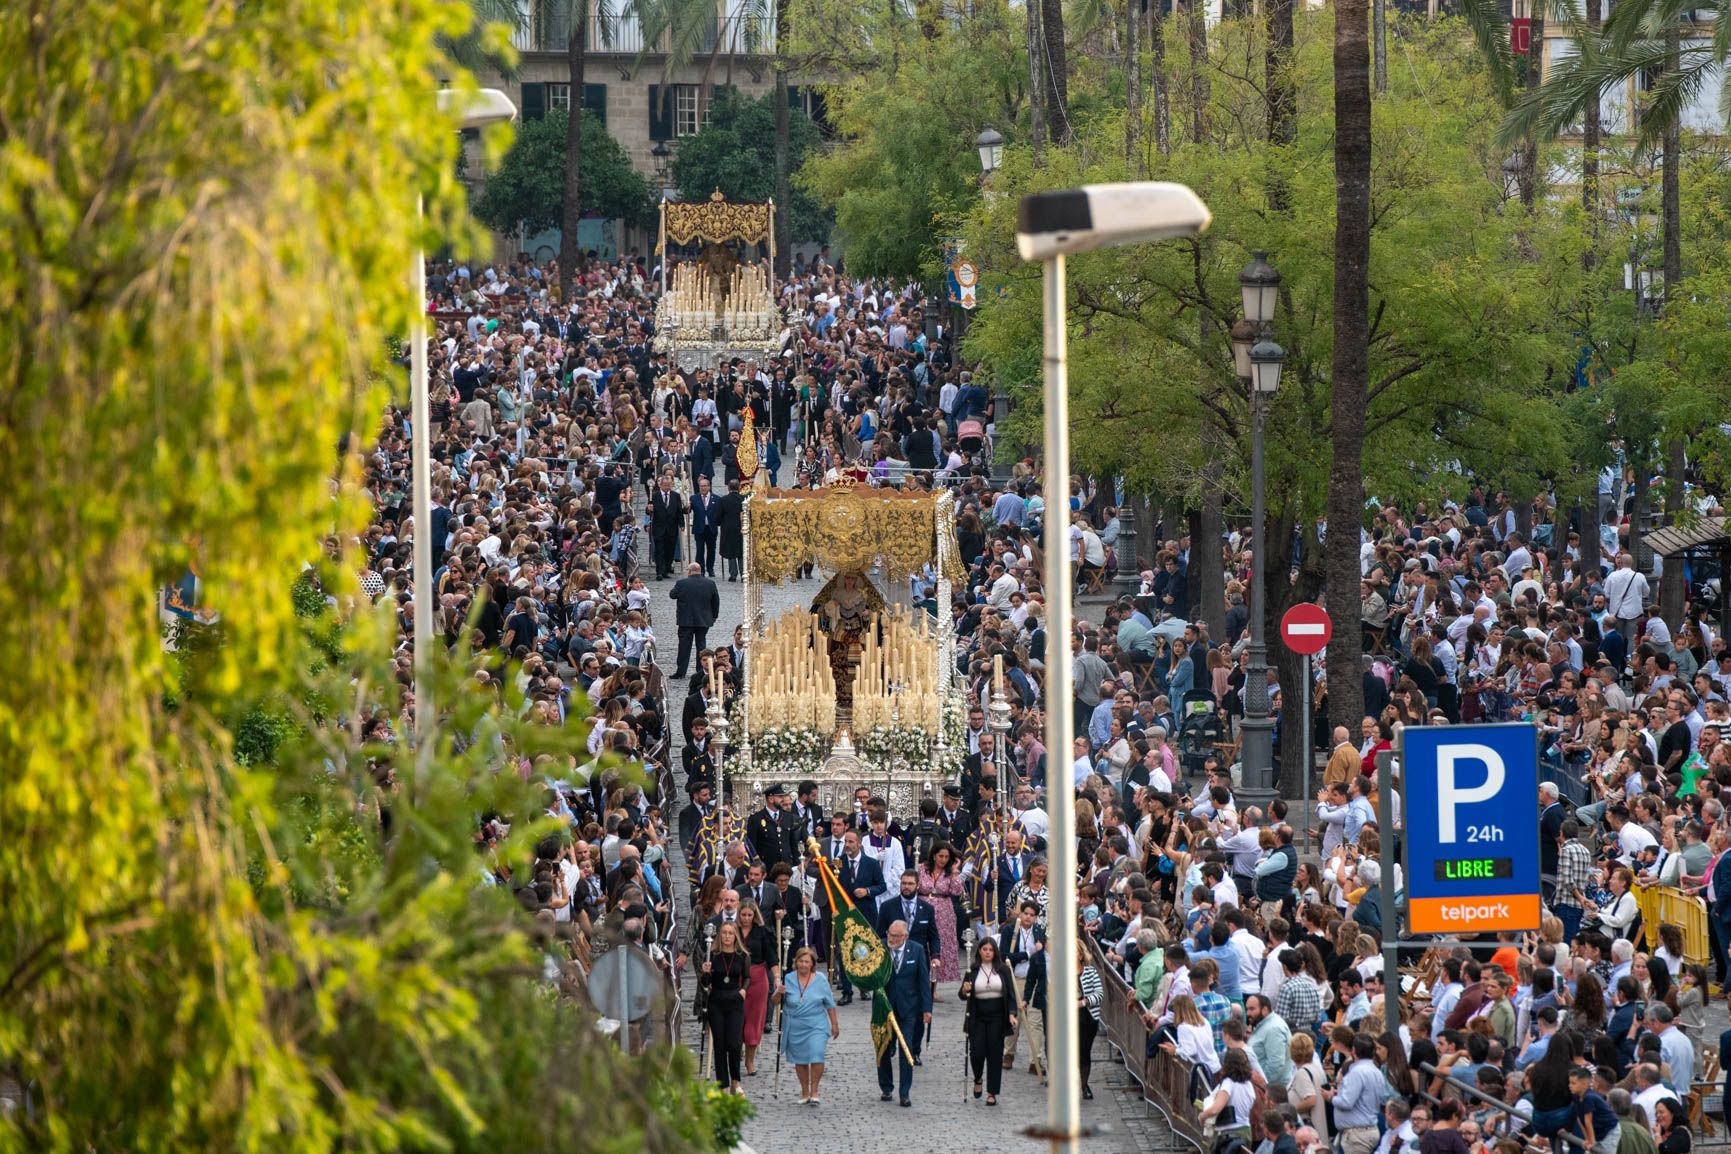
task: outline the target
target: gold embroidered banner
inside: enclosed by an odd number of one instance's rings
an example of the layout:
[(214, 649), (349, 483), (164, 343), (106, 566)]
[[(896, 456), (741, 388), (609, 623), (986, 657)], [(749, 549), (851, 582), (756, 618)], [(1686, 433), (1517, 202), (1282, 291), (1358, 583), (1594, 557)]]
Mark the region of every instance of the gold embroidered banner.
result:
[(772, 207), (769, 203), (727, 202), (717, 190), (707, 202), (683, 203), (667, 202), (663, 205), (666, 238), (673, 243), (683, 244), (698, 240), (721, 243), (736, 241), (755, 243), (767, 241), (772, 233)]
[(949, 579), (958, 582), (965, 579), (949, 517), (940, 515), (940, 494), (851, 486), (834, 486), (813, 490), (774, 490), (752, 494), (750, 512), (753, 575), (774, 584), (796, 574), (808, 561), (832, 572), (866, 572), (881, 562), (891, 580), (903, 580), (939, 559), (938, 534), (945, 534)]

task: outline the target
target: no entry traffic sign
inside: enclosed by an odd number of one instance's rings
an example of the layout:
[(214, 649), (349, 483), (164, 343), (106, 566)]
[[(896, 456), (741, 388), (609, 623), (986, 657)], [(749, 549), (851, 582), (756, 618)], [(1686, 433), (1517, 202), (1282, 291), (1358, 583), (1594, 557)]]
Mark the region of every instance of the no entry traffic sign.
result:
[(1326, 647), (1331, 636), (1332, 628), (1330, 618), (1323, 608), (1313, 603), (1303, 602), (1290, 607), (1283, 616), (1280, 623), (1280, 636), (1283, 643), (1294, 653), (1307, 656), (1316, 654)]
[(1410, 726), (1403, 730), (1401, 760), (1409, 925), (1414, 933), (1473, 933), (1537, 928), (1541, 916), (1538, 835), (1538, 731), (1528, 723), (1448, 726)]

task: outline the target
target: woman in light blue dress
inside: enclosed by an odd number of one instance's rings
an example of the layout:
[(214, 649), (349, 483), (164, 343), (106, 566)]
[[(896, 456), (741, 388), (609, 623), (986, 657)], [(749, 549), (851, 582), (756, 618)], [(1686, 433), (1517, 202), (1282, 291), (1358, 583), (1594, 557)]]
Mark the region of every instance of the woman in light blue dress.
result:
[(829, 1040), (839, 1036), (839, 1020), (836, 1010), (837, 1004), (826, 976), (818, 971), (816, 953), (806, 946), (794, 952), (791, 969), (775, 997), (782, 1002), (781, 1048), (784, 1059), (794, 1065), (801, 1091), (800, 1105), (819, 1105), (819, 1089)]

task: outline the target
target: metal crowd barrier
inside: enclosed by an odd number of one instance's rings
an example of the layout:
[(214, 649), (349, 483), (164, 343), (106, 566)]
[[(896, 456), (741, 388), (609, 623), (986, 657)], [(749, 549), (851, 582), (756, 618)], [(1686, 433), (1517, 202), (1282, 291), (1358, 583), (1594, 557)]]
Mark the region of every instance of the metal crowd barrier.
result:
[(1201, 1120), (1190, 1096), (1190, 1064), (1161, 1049), (1151, 1058), (1146, 1057), (1149, 1032), (1138, 1011), (1130, 1005), (1133, 991), (1093, 937), (1084, 935), (1084, 943), (1105, 988), (1101, 1016), (1106, 1041), (1120, 1056), (1129, 1075), (1140, 1085), (1144, 1103), (1162, 1116), (1173, 1133), (1201, 1154), (1204, 1149)]
[(1660, 942), (1659, 933), (1662, 924), (1678, 925), (1683, 931), (1684, 961), (1707, 966), (1712, 964), (1710, 936), (1706, 907), (1702, 900), (1675, 887), (1636, 887), (1635, 894), (1642, 918), (1642, 936), (1647, 950), (1656, 949)]

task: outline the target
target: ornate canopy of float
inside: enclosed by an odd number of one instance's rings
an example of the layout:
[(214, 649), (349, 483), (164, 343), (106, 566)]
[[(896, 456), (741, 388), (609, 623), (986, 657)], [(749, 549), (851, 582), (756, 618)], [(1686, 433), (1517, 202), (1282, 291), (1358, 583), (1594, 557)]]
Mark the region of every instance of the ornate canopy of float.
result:
[[(965, 579), (954, 535), (953, 493), (874, 488), (846, 478), (816, 490), (783, 490), (754, 485), (744, 509), (746, 658), (745, 687), (732, 722), (736, 776), (750, 782), (754, 793), (775, 782), (816, 781), (824, 808), (850, 807), (855, 788), (864, 785), (885, 797), (894, 813), (911, 814), (920, 800), (956, 778), (966, 753), (962, 698), (954, 679), (955, 641), (948, 611), (952, 582)], [(765, 621), (762, 589), (796, 577), (808, 566), (830, 577), (810, 603)]]
[[(714, 369), (734, 356), (766, 362), (781, 346), (786, 327), (775, 297), (773, 284), (775, 207), (773, 202), (731, 202), (716, 191), (707, 201), (687, 202), (661, 201), (659, 250), (666, 270), (663, 294), (657, 305), (657, 331), (653, 345), (685, 370)], [(699, 246), (694, 256), (680, 261), (673, 256), (668, 245)], [(762, 263), (751, 259), (751, 250), (762, 244), (768, 255)]]

